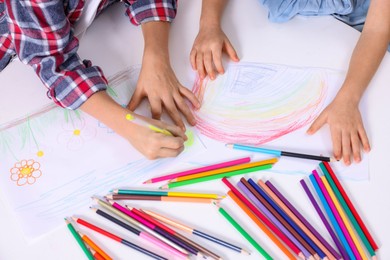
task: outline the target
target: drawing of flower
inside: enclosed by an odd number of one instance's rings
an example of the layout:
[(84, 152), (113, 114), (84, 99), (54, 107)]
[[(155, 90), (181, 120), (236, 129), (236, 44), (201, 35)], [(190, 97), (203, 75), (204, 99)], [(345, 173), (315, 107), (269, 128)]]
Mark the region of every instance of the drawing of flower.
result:
[(10, 177), (12, 181), (15, 181), (18, 186), (22, 186), (27, 184), (31, 185), (35, 183), (37, 178), (39, 178), (42, 174), (39, 162), (35, 161), (32, 159), (28, 160), (22, 160), (19, 162), (15, 163), (14, 167), (10, 169), (11, 176)]
[(86, 125), (84, 119), (80, 118), (80, 119), (72, 121), (71, 123), (65, 124), (63, 125), (64, 131), (58, 135), (58, 142), (61, 144), (65, 144), (68, 149), (71, 150), (77, 150), (81, 149), (85, 142), (91, 139), (96, 135), (96, 131), (95, 128), (90, 127)]

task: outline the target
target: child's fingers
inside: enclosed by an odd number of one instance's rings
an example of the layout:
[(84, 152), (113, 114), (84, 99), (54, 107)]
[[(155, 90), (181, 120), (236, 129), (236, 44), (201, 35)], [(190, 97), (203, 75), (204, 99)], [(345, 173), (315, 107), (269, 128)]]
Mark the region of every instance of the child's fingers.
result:
[(333, 130), (331, 127), (331, 139), (332, 137), (333, 150), (334, 156), (336, 160), (340, 160), (341, 158), (341, 154), (342, 148), (341, 143), (342, 145), (341, 131)]
[(179, 155), (184, 149), (184, 146), (181, 147), (177, 149), (161, 148), (158, 153), (158, 157), (163, 158), (171, 157), (175, 157)]
[(222, 52), (219, 48), (219, 50), (216, 50), (212, 51), (213, 61), (216, 68), (218, 72), (218, 73), (223, 74), (224, 72), (224, 70), (222, 62)]
[(173, 136), (182, 138), (185, 142), (188, 139), (186, 135), (185, 136), (185, 131), (183, 131), (183, 129), (177, 126), (172, 124), (168, 124), (164, 123), (165, 124), (161, 127), (169, 131)]
[(187, 120), (189, 124), (194, 125), (195, 125), (196, 121), (192, 113), (184, 99), (179, 93), (175, 94), (174, 95), (174, 100), (177, 106)]
[(361, 160), (361, 156), (360, 152), (361, 142), (359, 136), (357, 132), (351, 134), (351, 142), (352, 150), (353, 160), (356, 162), (360, 162)]
[(193, 47), (190, 54), (190, 62), (193, 70), (197, 70), (196, 63), (196, 54), (197, 52)]
[(175, 124), (184, 130), (185, 128), (185, 126), (181, 118), (175, 102), (173, 99), (174, 98), (170, 98), (164, 102), (164, 105), (166, 110), (168, 114)]
[(363, 146), (363, 148), (365, 152), (369, 152), (371, 149), (369, 142), (369, 140), (367, 136), (366, 132), (363, 126), (360, 126), (358, 129), (358, 134), (360, 138), (361, 142)]
[(155, 119), (159, 119), (161, 118), (162, 110), (162, 106), (161, 101), (159, 97), (148, 97), (151, 109), (152, 118)]
[(212, 57), (212, 53), (210, 52), (206, 52), (204, 55), (204, 65), (207, 73), (209, 77), (213, 80), (215, 79), (215, 75), (213, 63)]
[(326, 122), (326, 118), (324, 114), (322, 112), (318, 117), (312, 124), (307, 131), (307, 134), (311, 135), (318, 131)]
[(181, 95), (188, 99), (195, 108), (198, 109), (200, 108), (200, 103), (198, 99), (193, 92), (186, 88), (187, 87), (181, 86), (183, 87), (179, 87), (179, 91)]
[(133, 95), (128, 105), (129, 110), (134, 111), (139, 105), (142, 101), (143, 99), (143, 95), (141, 95), (141, 91), (137, 91), (137, 88)]
[(203, 79), (204, 79), (206, 74), (205, 73), (203, 61), (203, 57), (202, 53), (197, 53), (196, 58), (196, 68), (198, 72), (200, 78)]
[(238, 56), (234, 48), (228, 39), (226, 39), (224, 43), (224, 47), (226, 51), (226, 52), (230, 58), (232, 60), (238, 62), (239, 60)]
[(351, 163), (350, 159), (351, 153), (351, 136), (349, 132), (342, 132), (342, 151), (344, 163), (347, 165), (350, 165)]

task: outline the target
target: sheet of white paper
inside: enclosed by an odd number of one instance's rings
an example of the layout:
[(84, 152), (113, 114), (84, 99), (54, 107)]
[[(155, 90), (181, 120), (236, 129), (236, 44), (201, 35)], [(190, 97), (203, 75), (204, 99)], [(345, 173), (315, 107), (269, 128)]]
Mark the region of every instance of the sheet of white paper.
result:
[[(326, 126), (312, 136), (306, 135), (306, 130), (323, 109), (333, 100), (345, 76), (343, 72), (322, 68), (293, 67), (284, 65), (241, 62), (239, 63), (230, 63), (225, 73), (213, 81), (207, 79), (202, 81), (198, 79), (195, 83), (193, 89), (202, 102), (201, 108), (195, 112), (197, 127), (207, 138), (203, 138), (209, 152), (213, 150), (218, 151), (212, 158), (219, 156), (227, 158), (234, 156), (252, 154), (254, 160), (271, 157), (257, 153), (251, 153), (220, 147), (227, 143), (245, 144), (273, 149), (293, 152), (327, 156), (332, 155), (332, 144), (329, 131)], [(309, 160), (286, 157), (282, 157), (272, 170), (276, 173), (291, 174), (310, 174), (318, 165), (318, 161)], [(347, 167), (341, 162), (332, 163), (337, 173), (344, 179), (364, 180), (369, 179), (368, 156), (363, 156), (362, 162)], [(203, 156), (197, 163), (206, 164), (210, 162)], [(196, 164), (194, 157), (192, 161)]]
[[(178, 157), (151, 161), (146, 159), (138, 152), (124, 139), (116, 134), (110, 129), (95, 119), (80, 111), (71, 111), (56, 107), (48, 111), (35, 114), (15, 123), (8, 124), (8, 128), (0, 131), (0, 156), (1, 160), (0, 169), (0, 186), (4, 201), (8, 201), (8, 206), (20, 223), (24, 232), (29, 239), (39, 236), (62, 224), (64, 217), (87, 210), (91, 202), (90, 197), (95, 194), (104, 195), (114, 188), (122, 186), (132, 187), (158, 174), (167, 167), (205, 150), (204, 146), (200, 143), (195, 130), (187, 130), (188, 140), (185, 151)], [(139, 72), (139, 67), (134, 67), (119, 73), (111, 78), (109, 92), (118, 103), (123, 105), (127, 104), (135, 88)], [(145, 104), (137, 112), (145, 114), (149, 113)]]

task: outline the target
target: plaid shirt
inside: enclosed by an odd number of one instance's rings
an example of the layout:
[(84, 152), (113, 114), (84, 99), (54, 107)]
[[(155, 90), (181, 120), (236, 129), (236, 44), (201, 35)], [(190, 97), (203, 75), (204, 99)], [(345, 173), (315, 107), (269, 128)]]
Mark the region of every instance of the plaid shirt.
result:
[[(48, 1), (36, 0), (0, 0), (0, 72), (9, 63), (13, 56), (17, 55), (22, 62), (31, 66), (44, 84), (48, 89), (48, 95), (57, 105), (70, 109), (76, 109), (86, 101), (95, 92), (106, 89), (107, 82), (100, 68), (92, 65), (89, 61), (82, 61), (77, 53), (79, 44), (78, 39), (74, 37), (72, 27), (78, 20), (82, 12), (85, 0), (52, 0)], [(126, 12), (131, 22), (136, 25), (150, 21), (172, 21), (176, 14), (177, 0), (125, 0)], [(118, 0), (101, 0), (97, 15), (105, 8)]]

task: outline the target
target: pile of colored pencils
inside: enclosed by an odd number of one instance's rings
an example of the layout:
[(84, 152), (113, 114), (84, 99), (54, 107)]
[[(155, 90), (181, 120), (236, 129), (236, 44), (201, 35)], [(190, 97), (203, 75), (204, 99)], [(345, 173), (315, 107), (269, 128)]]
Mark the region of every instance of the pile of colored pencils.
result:
[[(217, 237), (187, 226), (169, 218), (148, 210), (134, 208), (128, 205), (123, 205), (112, 200), (107, 200), (95, 197), (93, 199), (98, 205), (90, 207), (96, 214), (117, 225), (125, 229), (134, 235), (139, 237), (165, 251), (169, 255), (174, 255), (176, 259), (188, 259), (192, 255), (199, 257), (210, 257), (213, 259), (222, 259), (219, 255), (202, 245), (183, 235), (180, 231), (195, 235), (240, 253), (249, 254), (247, 250), (233, 244), (225, 241)], [(82, 226), (101, 234), (154, 259), (167, 259), (167, 258), (135, 244), (98, 226), (79, 217), (72, 217), (72, 219), (65, 219), (68, 227), (88, 259), (113, 259), (94, 242), (88, 237), (79, 231), (79, 226)]]
[(269, 169), (279, 160), (276, 158), (254, 162), (250, 162), (251, 158), (249, 157), (239, 159), (225, 162), (212, 165), (189, 170), (179, 172), (158, 177), (150, 179), (143, 183), (154, 183), (164, 181), (168, 181), (168, 183), (160, 187), (160, 189), (169, 189), (183, 186), (193, 184), (234, 176)]

